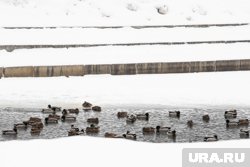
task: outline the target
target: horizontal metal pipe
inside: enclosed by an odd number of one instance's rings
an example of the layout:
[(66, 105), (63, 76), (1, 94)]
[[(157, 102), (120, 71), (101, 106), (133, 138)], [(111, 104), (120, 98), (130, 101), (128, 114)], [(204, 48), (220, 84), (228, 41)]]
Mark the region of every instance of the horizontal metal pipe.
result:
[(150, 74), (157, 74), (180, 73), (208, 72), (236, 71), (246, 71), (250, 70), (250, 59), (240, 59), (238, 60), (226, 60), (204, 61), (200, 61), (178, 62), (157, 62), (141, 63), (119, 64), (104, 64), (82, 65), (68, 65), (46, 66), (33, 66), (11, 67), (0, 67), (0, 77), (43, 77), (74, 76), (95, 75), (99, 74), (122, 75)]

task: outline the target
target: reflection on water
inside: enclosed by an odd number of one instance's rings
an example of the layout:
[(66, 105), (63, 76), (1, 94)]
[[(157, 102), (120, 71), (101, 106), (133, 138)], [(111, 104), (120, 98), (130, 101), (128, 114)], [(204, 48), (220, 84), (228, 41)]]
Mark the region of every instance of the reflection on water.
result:
[[(240, 128), (235, 128), (227, 129), (225, 124), (224, 111), (229, 108), (209, 109), (187, 108), (178, 108), (181, 112), (180, 118), (170, 118), (167, 111), (174, 109), (166, 108), (134, 107), (113, 107), (111, 108), (103, 108), (101, 113), (90, 111), (89, 112), (81, 111), (77, 116), (77, 121), (73, 123), (76, 127), (85, 128), (90, 125), (87, 122), (87, 118), (98, 117), (99, 119), (100, 132), (94, 136), (104, 137), (105, 132), (111, 132), (119, 134), (123, 134), (128, 130), (137, 134), (137, 141), (158, 142), (198, 142), (203, 141), (203, 137), (209, 135), (218, 134), (219, 140), (240, 139), (240, 135), (239, 134)], [(14, 123), (20, 123), (34, 116), (39, 117), (44, 119), (47, 115), (40, 112), (42, 109), (28, 109), (7, 108), (3, 109), (0, 109), (0, 131), (5, 130), (12, 129)], [(46, 125), (39, 136), (31, 136), (29, 127), (27, 130), (19, 130), (17, 136), (11, 137), (0, 135), (0, 140), (29, 139), (41, 138), (46, 139), (60, 137), (64, 137), (68, 135), (67, 133), (72, 123), (62, 122), (60, 120), (58, 124)], [(142, 135), (142, 127), (147, 126), (158, 126), (156, 125), (165, 126), (170, 126), (177, 131), (177, 135), (175, 139), (170, 138), (166, 135), (163, 134), (159, 135)], [(125, 119), (118, 119), (116, 114), (120, 111), (126, 111), (129, 113), (144, 113), (148, 112), (150, 114), (149, 121), (138, 120), (133, 124), (127, 124)], [(249, 118), (250, 113), (248, 109), (238, 109), (238, 114), (237, 119), (244, 118)], [(210, 121), (207, 123), (202, 121), (202, 115), (205, 113), (209, 113), (210, 117)], [(192, 128), (187, 127), (186, 123), (189, 118), (193, 120), (194, 124)], [(248, 127), (240, 127), (244, 129)]]

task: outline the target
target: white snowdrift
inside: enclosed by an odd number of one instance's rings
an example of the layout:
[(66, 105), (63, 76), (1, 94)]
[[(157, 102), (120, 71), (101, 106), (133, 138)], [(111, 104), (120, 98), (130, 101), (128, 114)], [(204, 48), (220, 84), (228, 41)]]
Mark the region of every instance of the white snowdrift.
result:
[[(0, 0), (0, 12), (1, 26), (41, 26), (82, 25), (124, 25), (157, 24), (177, 24), (208, 23), (218, 23), (241, 22), (249, 22), (250, 20), (249, 1), (247, 0), (197, 0), (100, 0), (42, 0), (44, 1), (36, 0)], [(165, 6), (167, 7), (167, 11), (165, 15), (160, 14), (157, 12), (157, 8)]]
[(85, 137), (74, 137), (59, 139), (43, 140), (21, 141), (0, 142), (1, 167), (6, 167), (21, 166), (30, 167), (58, 166), (65, 167), (72, 166), (76, 167), (89, 166), (105, 166), (114, 167), (121, 166), (119, 167), (138, 166), (150, 167), (154, 166), (163, 167), (171, 165), (171, 166), (182, 167), (182, 148), (244, 148), (249, 144), (249, 140), (233, 141), (227, 141), (211, 143), (199, 143), (185, 144), (181, 143), (173, 144), (159, 144), (128, 141), (121, 139), (107, 139), (91, 137)]
[(141, 105), (149, 107), (155, 107), (155, 105), (159, 105), (179, 107), (203, 107), (203, 108), (220, 105), (234, 108), (241, 107), (249, 107), (250, 92), (249, 87), (250, 80), (249, 77), (250, 72), (223, 72), (219, 73), (205, 73), (183, 74), (170, 74), (121, 76), (99, 75), (90, 75), (82, 77), (73, 77), (67, 78), (63, 77), (55, 78), (4, 78), (0, 80), (0, 90), (1, 94), (0, 99), (0, 107), (28, 107), (41, 108), (49, 104), (58, 105), (64, 107), (81, 107), (82, 102), (86, 100), (105, 107), (128, 105), (132, 106), (137, 105)]

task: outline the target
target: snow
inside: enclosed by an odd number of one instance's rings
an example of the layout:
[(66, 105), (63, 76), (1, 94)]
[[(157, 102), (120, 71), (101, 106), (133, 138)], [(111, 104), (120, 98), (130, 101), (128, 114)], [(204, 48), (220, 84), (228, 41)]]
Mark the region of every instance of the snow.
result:
[(51, 78), (7, 78), (1, 79), (0, 86), (1, 98), (0, 96), (1, 107), (28, 107), (41, 108), (49, 104), (58, 105), (64, 107), (80, 107), (83, 101), (89, 101), (104, 107), (128, 105), (133, 106), (135, 105), (142, 106), (154, 107), (158, 105), (180, 107), (204, 107), (202, 108), (217, 106), (232, 106), (233, 108), (240, 107), (249, 107), (250, 92), (248, 88), (250, 83), (249, 76), (250, 72), (220, 72), (216, 73), (205, 73), (183, 74), (162, 74), (123, 76), (97, 75), (92, 75), (81, 77), (73, 77), (67, 78), (63, 77)]
[[(88, 0), (42, 0), (44, 1), (36, 0), (0, 0), (0, 17), (2, 26), (42, 26), (77, 25), (126, 25), (177, 24), (209, 23), (249, 22), (250, 18), (249, 4), (249, 0), (167, 0)], [(165, 6), (167, 6), (168, 10), (167, 14), (163, 15), (157, 12), (157, 8)]]
[(93, 28), (87, 29), (76, 28), (72, 29), (67, 28), (51, 29), (14, 29), (0, 29), (0, 43), (3, 45), (7, 45), (14, 44), (18, 45), (25, 44), (88, 44), (95, 44), (130, 43), (160, 42), (202, 41), (217, 40), (245, 40), (250, 39), (250, 27), (248, 24), (247, 26), (231, 27), (221, 27), (199, 28), (158, 28), (136, 29), (132, 28), (108, 29), (97, 29)]
[(35, 165), (36, 167), (55, 166), (67, 167), (68, 166), (81, 167), (86, 165), (91, 166), (103, 166), (118, 167), (116, 166), (127, 167), (128, 165), (139, 166), (143, 166), (147, 167), (154, 166), (164, 167), (171, 164), (171, 166), (182, 167), (182, 162), (181, 158), (182, 156), (182, 148), (244, 148), (249, 144), (249, 140), (216, 142), (210, 143), (197, 143), (187, 144), (189, 143), (181, 144), (164, 144), (148, 143), (129, 141), (121, 139), (105, 139), (85, 136), (83, 137), (71, 137), (58, 139), (44, 140), (19, 141), (1, 142), (0, 145), (1, 167), (21, 166), (32, 167)]
[[(63, 44), (147, 42), (213, 40), (240, 40), (249, 39), (250, 26), (230, 27), (192, 28), (182, 28), (134, 29), (128, 26), (138, 25), (204, 24), (213, 23), (250, 23), (249, 0), (112, 0), (0, 0), (0, 26), (118, 26), (123, 25), (128, 27), (117, 29), (82, 29), (78, 28), (70, 29), (65, 28), (53, 29), (21, 29), (12, 30), (0, 28), (0, 44)], [(50, 103), (64, 107), (80, 107), (82, 102), (86, 100), (105, 107), (123, 105), (170, 106), (209, 107), (216, 106), (249, 107), (250, 94), (249, 89), (249, 72), (225, 72), (221, 73), (168, 74), (123, 76), (100, 75), (79, 77), (35, 78), (1, 78), (0, 83), (0, 108), (9, 107), (41, 108)], [(165, 166), (171, 164), (171, 166), (181, 166), (181, 152), (183, 148), (192, 147), (207, 148), (216, 147), (244, 147), (249, 144), (249, 140), (215, 142), (217, 143), (169, 144), (160, 144), (98, 138), (84, 136), (49, 140), (39, 140), (0, 142), (1, 167), (23, 166), (30, 167), (34, 165), (38, 167), (51, 166), (119, 166)], [(250, 48), (248, 43), (238, 43), (236, 44), (216, 44), (161, 46), (106, 47), (58, 49), (24, 49), (11, 52), (0, 50), (0, 66), (51, 65), (125, 63), (152, 62), (196, 61), (202, 60), (249, 59)], [(159, 14), (156, 9), (165, 7), (166, 14)]]

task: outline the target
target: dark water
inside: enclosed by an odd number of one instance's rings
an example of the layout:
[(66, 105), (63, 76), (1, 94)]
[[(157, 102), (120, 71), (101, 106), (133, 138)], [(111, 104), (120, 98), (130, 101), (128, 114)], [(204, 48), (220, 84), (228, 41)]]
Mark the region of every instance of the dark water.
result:
[[(0, 141), (18, 139), (33, 139), (38, 138), (47, 139), (67, 136), (71, 124), (74, 124), (77, 128), (85, 128), (90, 125), (87, 122), (87, 118), (98, 117), (99, 119), (100, 132), (94, 136), (103, 137), (106, 132), (111, 132), (119, 134), (123, 134), (128, 130), (137, 134), (137, 141), (158, 142), (198, 142), (203, 141), (203, 137), (217, 134), (220, 140), (240, 139), (239, 133), (240, 129), (248, 129), (248, 127), (232, 128), (228, 129), (225, 124), (224, 111), (229, 108), (210, 109), (190, 108), (175, 108), (181, 111), (180, 119), (169, 117), (168, 111), (175, 109), (169, 108), (131, 107), (114, 107), (110, 108), (103, 108), (102, 112), (89, 111), (89, 112), (82, 111), (77, 115), (77, 121), (73, 123), (61, 122), (60, 120), (58, 124), (45, 125), (45, 126), (39, 136), (31, 136), (29, 127), (27, 130), (19, 130), (17, 137), (9, 137), (0, 135)], [(31, 117), (36, 117), (45, 118), (48, 114), (40, 113), (41, 109), (27, 109), (7, 108), (5, 109), (0, 109), (0, 131), (12, 129), (14, 123), (21, 123)], [(170, 126), (177, 131), (177, 135), (175, 139), (170, 138), (166, 135), (142, 135), (142, 128), (145, 126), (158, 126), (156, 125), (165, 126)], [(150, 116), (149, 121), (138, 120), (133, 124), (127, 124), (125, 119), (118, 119), (116, 114), (120, 111), (126, 111), (129, 113), (144, 113), (149, 112)], [(250, 109), (237, 109), (238, 113), (237, 119), (250, 118)], [(210, 121), (207, 123), (202, 121), (202, 115), (207, 112), (210, 116)], [(193, 128), (187, 127), (186, 122), (190, 119), (194, 120), (194, 124)], [(61, 111), (56, 114), (61, 114)]]

